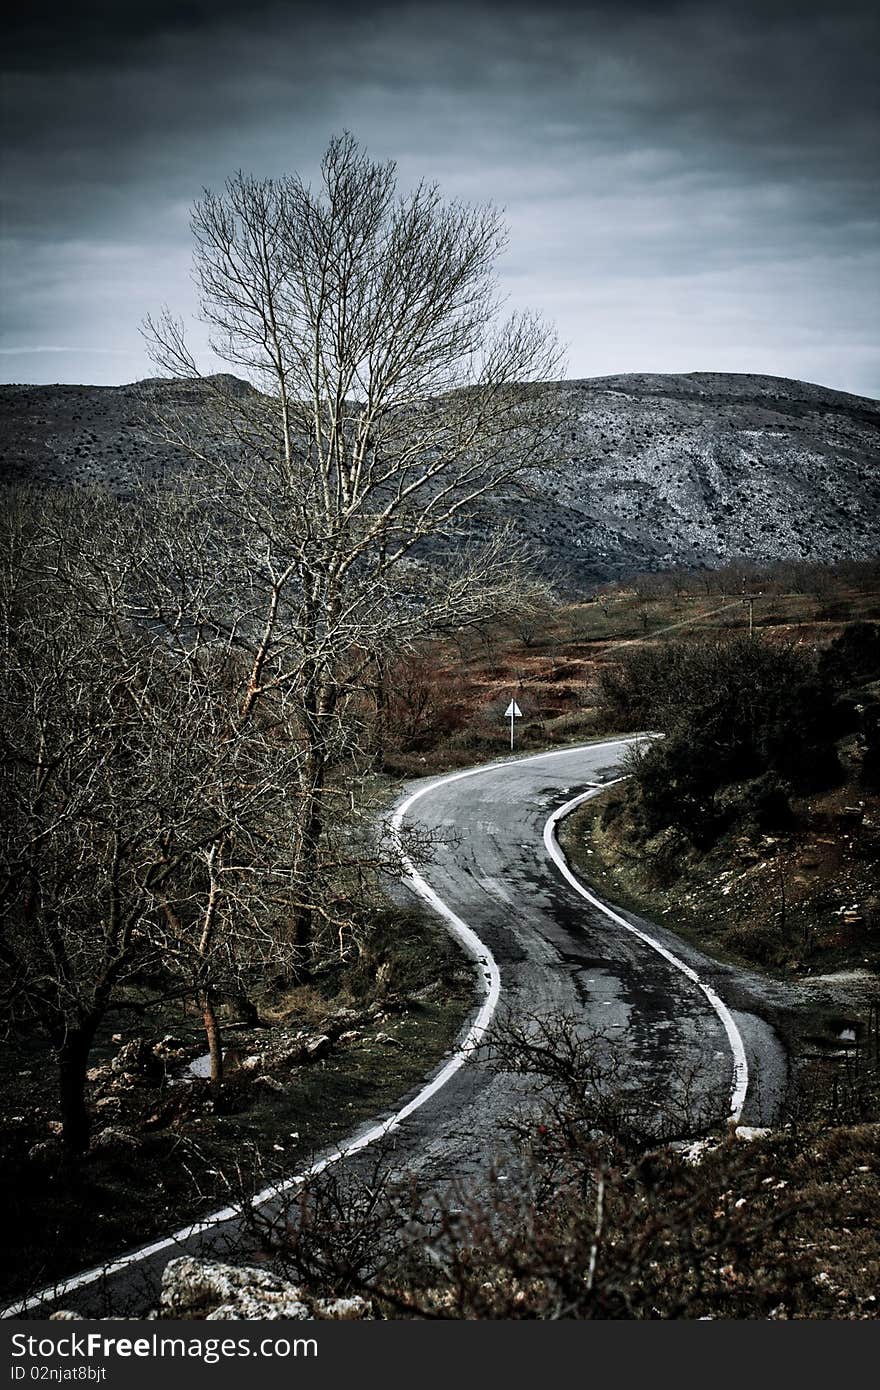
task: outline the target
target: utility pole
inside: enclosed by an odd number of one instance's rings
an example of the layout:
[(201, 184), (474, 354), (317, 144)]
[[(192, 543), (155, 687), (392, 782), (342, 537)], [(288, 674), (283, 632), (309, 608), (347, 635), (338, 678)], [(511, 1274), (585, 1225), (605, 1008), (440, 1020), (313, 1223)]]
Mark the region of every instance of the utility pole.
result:
[(744, 602), (748, 603), (749, 613), (749, 622), (748, 629), (750, 639), (754, 634), (754, 619), (753, 614), (755, 599), (761, 596), (760, 593), (756, 594), (746, 594), (745, 589), (746, 580), (744, 576), (742, 586), (742, 597)]

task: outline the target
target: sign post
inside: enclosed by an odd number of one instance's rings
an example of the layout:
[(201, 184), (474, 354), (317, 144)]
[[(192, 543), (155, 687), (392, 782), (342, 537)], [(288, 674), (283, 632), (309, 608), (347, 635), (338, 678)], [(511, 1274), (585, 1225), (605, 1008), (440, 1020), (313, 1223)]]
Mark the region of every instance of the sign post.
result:
[(515, 700), (511, 700), (505, 712), (505, 717), (509, 717), (510, 721), (510, 744), (511, 752), (514, 748), (514, 741), (515, 719), (523, 717), (522, 712)]

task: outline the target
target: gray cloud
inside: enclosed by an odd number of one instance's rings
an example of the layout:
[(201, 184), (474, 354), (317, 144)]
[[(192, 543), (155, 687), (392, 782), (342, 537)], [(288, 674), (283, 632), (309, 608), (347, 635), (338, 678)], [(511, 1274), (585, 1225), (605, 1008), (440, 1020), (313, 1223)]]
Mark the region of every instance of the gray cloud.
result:
[[(267, 174), (295, 167), (313, 173), (330, 131), (350, 127), (378, 157), (397, 157), (403, 182), (435, 177), (449, 194), (504, 204), (512, 230), (502, 283), (514, 303), (546, 310), (570, 344), (570, 371), (575, 375), (628, 370), (762, 370), (880, 395), (880, 360), (876, 343), (878, 114), (872, 66), (878, 24), (869, 6), (847, 2), (831, 14), (817, 6), (689, 4), (338, 5), (324, 12), (283, 3), (100, 4), (77, 6), (30, 6), (14, 37), (4, 86), (7, 130), (4, 270), (8, 279), (8, 347), (31, 342), (76, 346), (68, 366), (99, 380), (122, 380), (149, 372), (136, 329), (140, 317), (163, 302), (189, 308), (187, 208), (200, 191), (240, 166)], [(6, 350), (0, 372), (31, 380), (44, 365)], [(42, 379), (53, 379), (63, 362), (47, 353)]]

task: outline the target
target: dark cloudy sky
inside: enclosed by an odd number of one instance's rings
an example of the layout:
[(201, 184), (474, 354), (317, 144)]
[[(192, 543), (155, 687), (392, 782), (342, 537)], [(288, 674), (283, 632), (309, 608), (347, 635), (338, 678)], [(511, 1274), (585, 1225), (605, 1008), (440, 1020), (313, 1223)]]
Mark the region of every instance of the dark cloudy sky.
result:
[(568, 347), (569, 376), (632, 371), (755, 371), (800, 378), (880, 397), (878, 206), (878, 6), (861, 0), (815, 3), (625, 0), (324, 4), (223, 0), (28, 0), (8, 39), (2, 82), (4, 112), (3, 319), (0, 380), (120, 383), (152, 373), (137, 330), (143, 315), (168, 303), (175, 312), (190, 312), (188, 209), (194, 197), (238, 168), (264, 175), (295, 169), (312, 175), (330, 134), (349, 128), (377, 158), (395, 158), (405, 185), (427, 176), (452, 195), (504, 205), (512, 234), (500, 277), (513, 306), (535, 308), (554, 321)]

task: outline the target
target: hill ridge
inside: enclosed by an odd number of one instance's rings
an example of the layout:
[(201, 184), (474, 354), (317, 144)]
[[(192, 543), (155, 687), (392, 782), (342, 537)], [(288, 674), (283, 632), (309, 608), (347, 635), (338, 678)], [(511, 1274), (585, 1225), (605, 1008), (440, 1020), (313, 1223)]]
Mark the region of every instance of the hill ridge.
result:
[[(575, 587), (639, 570), (681, 565), (714, 565), (744, 557), (756, 560), (866, 558), (876, 553), (880, 516), (880, 402), (812, 383), (765, 375), (691, 372), (682, 374), (628, 373), (547, 383), (563, 397), (558, 456), (552, 468), (533, 471), (526, 496), (507, 497), (493, 509), (548, 572)], [(182, 466), (179, 454), (146, 438), (138, 416), (145, 397), (173, 396), (178, 411), (197, 398), (193, 388), (160, 377), (112, 388), (72, 385), (0, 387), (0, 478), (60, 485), (102, 483), (124, 492), (140, 467), (153, 476)], [(236, 392), (254, 389), (237, 377), (219, 375)]]

